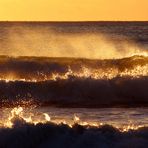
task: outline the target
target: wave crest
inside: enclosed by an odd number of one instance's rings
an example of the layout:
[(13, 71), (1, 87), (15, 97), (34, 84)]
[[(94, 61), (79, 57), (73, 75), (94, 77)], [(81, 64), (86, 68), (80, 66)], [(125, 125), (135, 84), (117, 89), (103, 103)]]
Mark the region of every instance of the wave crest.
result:
[(133, 77), (148, 76), (148, 57), (140, 56), (134, 56), (132, 57), (120, 59), (100, 60), (81, 59), (73, 58), (50, 58), (20, 57), (15, 58), (9, 57), (0, 57), (0, 78), (1, 80), (12, 81), (18, 80), (19, 81), (35, 81), (33, 82), (42, 81), (52, 80), (63, 79), (67, 79), (72, 76), (73, 77), (83, 78), (104, 79), (111, 79), (117, 77), (128, 76)]

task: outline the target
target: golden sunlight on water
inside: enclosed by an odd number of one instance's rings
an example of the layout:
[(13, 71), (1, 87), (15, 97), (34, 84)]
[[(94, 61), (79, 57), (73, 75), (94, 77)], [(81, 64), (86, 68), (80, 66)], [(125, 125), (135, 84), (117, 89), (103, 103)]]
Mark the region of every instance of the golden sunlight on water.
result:
[[(0, 125), (2, 127), (9, 128), (13, 128), (13, 125), (14, 127), (16, 123), (14, 122), (18, 122), (18, 124), (25, 124), (27, 123), (35, 125), (41, 123), (43, 124), (48, 123), (53, 123), (58, 125), (63, 124), (65, 124), (69, 126), (69, 127), (73, 127), (74, 124), (79, 124), (79, 125), (87, 127), (87, 128), (92, 127), (100, 127), (106, 124), (108, 123), (106, 123), (105, 123), (97, 121), (85, 121), (81, 120), (81, 119), (77, 114), (73, 114), (73, 116), (72, 118), (70, 117), (66, 119), (62, 118), (57, 119), (51, 116), (48, 115), (50, 114), (43, 112), (36, 112), (29, 110), (29, 113), (27, 109), (28, 108), (24, 108), (20, 106), (18, 107), (12, 108), (11, 110), (9, 109), (3, 109), (4, 116), (5, 117), (1, 118)], [(136, 130), (141, 127), (145, 127), (147, 125), (138, 125), (132, 122), (128, 124), (124, 125), (120, 125), (120, 121), (119, 124), (112, 125), (116, 128), (122, 132), (126, 132), (130, 130)], [(108, 122), (109, 125), (111, 123), (109, 122)]]
[(74, 78), (89, 78), (98, 80), (101, 79), (112, 79), (116, 77), (125, 77), (138, 78), (142, 76), (148, 76), (148, 64), (142, 66), (138, 65), (133, 68), (127, 69), (129, 68), (127, 68), (122, 71), (116, 68), (111, 68), (97, 69), (83, 66), (82, 65), (81, 70), (77, 71), (72, 70), (70, 66), (67, 71), (68, 72), (62, 73), (56, 73), (56, 72), (49, 75), (46, 75), (42, 74), (43, 77), (27, 79), (20, 79), (16, 77), (18, 76), (13, 76), (4, 78), (0, 78), (0, 81), (5, 81), (6, 83), (11, 82), (17, 81), (28, 82), (35, 82), (33, 83), (39, 82), (46, 81), (50, 80), (55, 81), (62, 79), (60, 80), (65, 80), (73, 77)]

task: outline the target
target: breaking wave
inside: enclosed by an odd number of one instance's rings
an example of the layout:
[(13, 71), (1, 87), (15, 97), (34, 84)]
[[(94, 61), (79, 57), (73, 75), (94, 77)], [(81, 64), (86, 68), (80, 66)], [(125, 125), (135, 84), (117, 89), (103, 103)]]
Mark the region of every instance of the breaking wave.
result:
[(23, 148), (34, 147), (38, 147), (43, 148), (41, 147), (62, 148), (69, 148), (67, 147), (76, 148), (97, 148), (102, 147), (106, 148), (117, 147), (127, 147), (144, 148), (148, 143), (147, 138), (148, 140), (148, 128), (144, 127), (136, 130), (130, 130), (127, 132), (121, 132), (117, 129), (111, 126), (107, 125), (105, 125), (101, 127), (95, 127), (83, 126), (76, 124), (72, 127), (72, 128), (65, 124), (62, 124), (58, 125), (48, 122), (50, 123), (43, 124), (41, 123), (36, 125), (24, 123), (24, 122), (16, 120), (13, 128), (6, 128), (0, 129), (0, 147), (3, 148), (14, 147)]
[[(139, 148), (144, 147), (148, 144), (147, 140), (148, 136), (148, 129), (146, 125), (139, 125), (136, 123), (131, 123), (115, 125), (108, 125), (100, 122), (92, 121), (87, 122), (83, 120), (81, 120), (78, 116), (74, 114), (73, 121), (59, 118), (59, 120), (56, 116), (50, 117), (47, 113), (38, 111), (33, 112), (28, 108), (17, 107), (11, 110), (4, 108), (3, 113), (4, 118), (2, 117), (0, 122), (0, 148), (15, 147), (21, 148), (36, 147), (49, 147), (53, 148), (58, 147), (65, 147), (80, 148), (86, 147), (90, 148), (105, 147), (109, 148), (112, 147), (132, 147), (132, 145), (136, 143), (135, 147)], [(71, 116), (68, 117), (71, 118)]]
[(119, 77), (127, 76), (134, 77), (147, 76), (148, 74), (148, 57), (146, 56), (134, 56), (126, 58), (119, 59), (97, 60), (86, 59), (76, 58), (57, 58), (35, 57), (13, 57), (1, 56), (0, 59), (0, 78), (1, 80), (12, 81), (18, 80), (19, 81), (34, 81), (34, 82), (51, 80), (62, 79), (67, 79), (70, 77), (84, 78), (103, 79), (110, 79), (121, 76)]
[(34, 103), (40, 105), (45, 105), (61, 107), (104, 107), (102, 106), (110, 107), (125, 106), (129, 107), (140, 106), (148, 106), (148, 94), (147, 90), (148, 86), (148, 77), (142, 77), (137, 79), (129, 78), (117, 78), (110, 80), (105, 80), (83, 79), (70, 79), (54, 81), (36, 82), (37, 83), (31, 82), (20, 82), (18, 81), (14, 82), (10, 82), (0, 81), (0, 90), (1, 90), (0, 94), (2, 99), (0, 101), (3, 106), (8, 105), (22, 104), (30, 100)]
[(135, 56), (127, 58), (120, 59), (96, 60), (73, 58), (55, 58), (33, 57), (11, 57), (1, 56), (0, 61), (0, 79), (1, 77), (0, 86), (0, 102), (1, 106), (16, 105), (21, 104), (21, 105), (25, 102), (31, 102), (37, 105), (46, 105), (60, 107), (119, 107), (123, 106), (127, 107), (148, 106), (148, 90), (147, 92), (148, 84), (148, 57), (140, 56)]

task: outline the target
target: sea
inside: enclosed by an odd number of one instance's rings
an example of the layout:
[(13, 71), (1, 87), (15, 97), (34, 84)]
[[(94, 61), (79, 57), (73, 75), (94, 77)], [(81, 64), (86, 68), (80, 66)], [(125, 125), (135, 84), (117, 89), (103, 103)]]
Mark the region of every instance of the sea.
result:
[(146, 148), (148, 145), (148, 22), (109, 22), (103, 21), (101, 22), (0, 22), (0, 148), (32, 148), (36, 147), (65, 148), (126, 148)]

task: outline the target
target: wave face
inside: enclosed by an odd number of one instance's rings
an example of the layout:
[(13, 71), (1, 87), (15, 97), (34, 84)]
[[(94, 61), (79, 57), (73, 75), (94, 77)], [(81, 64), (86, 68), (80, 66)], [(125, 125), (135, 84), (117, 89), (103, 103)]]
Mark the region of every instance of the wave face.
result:
[(1, 106), (13, 105), (17, 104), (22, 104), (28, 101), (40, 105), (46, 105), (62, 107), (106, 107), (125, 106), (129, 107), (142, 106), (148, 106), (148, 94), (147, 90), (148, 86), (148, 58), (143, 56), (135, 56), (127, 58), (120, 59), (96, 60), (87, 59), (71, 58), (55, 58), (33, 57), (11, 57), (1, 56), (0, 61), (0, 79), (1, 77), (0, 86)]
[(89, 128), (81, 126), (76, 124), (71, 128), (66, 125), (62, 124), (60, 125), (56, 125), (51, 123), (43, 124), (37, 124), (36, 126), (29, 124), (24, 124), (20, 122), (18, 123), (20, 124), (16, 124), (14, 128), (10, 129), (6, 129), (0, 130), (0, 147), (3, 148), (16, 147), (21, 148), (36, 147), (45, 148), (43, 147), (60, 148), (66, 148), (70, 147), (73, 148), (96, 148), (103, 147), (108, 148), (117, 147), (131, 147), (140, 148), (145, 148), (145, 147), (148, 143), (147, 138), (148, 140), (148, 128), (141, 128), (135, 131), (130, 130), (129, 132), (123, 133), (119, 132), (117, 129), (107, 125), (100, 127), (91, 127)]

